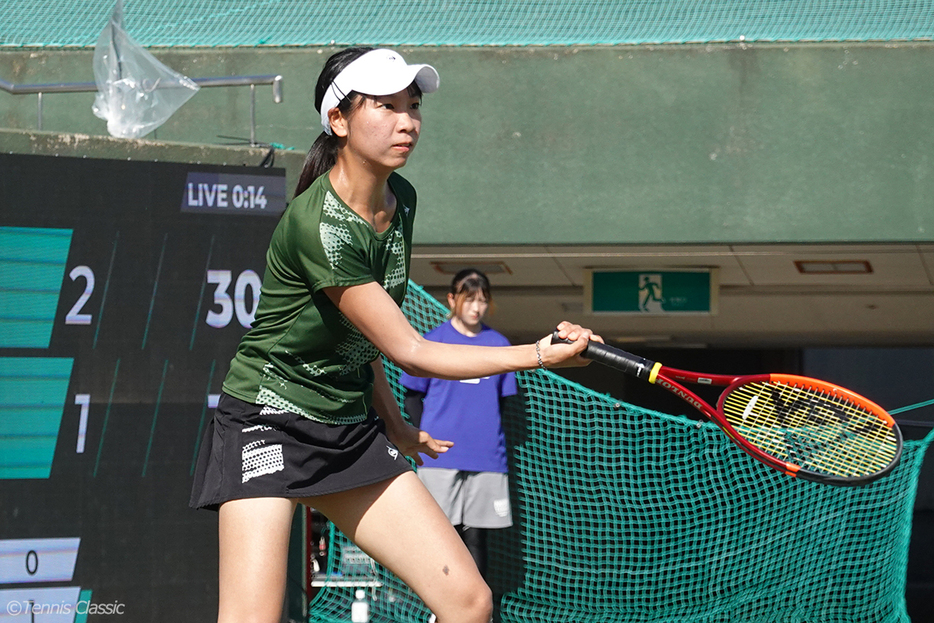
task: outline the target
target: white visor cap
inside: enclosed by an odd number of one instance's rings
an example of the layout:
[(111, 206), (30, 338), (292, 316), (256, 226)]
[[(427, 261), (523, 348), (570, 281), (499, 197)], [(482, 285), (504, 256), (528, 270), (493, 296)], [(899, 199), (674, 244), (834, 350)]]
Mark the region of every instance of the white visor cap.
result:
[(414, 81), (423, 93), (431, 93), (437, 90), (440, 82), (439, 75), (435, 68), (426, 64), (408, 65), (397, 52), (387, 49), (376, 49), (364, 54), (352, 62), (338, 74), (325, 93), (321, 106), (321, 122), (325, 133), (332, 134), (327, 113), (352, 91), (372, 96), (390, 95), (406, 89)]

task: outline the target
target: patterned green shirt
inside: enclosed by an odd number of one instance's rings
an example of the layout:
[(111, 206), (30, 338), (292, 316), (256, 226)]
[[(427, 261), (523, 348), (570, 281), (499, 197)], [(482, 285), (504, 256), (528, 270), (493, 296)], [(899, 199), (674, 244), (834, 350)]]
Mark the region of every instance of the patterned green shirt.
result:
[(253, 328), (242, 339), (223, 386), (225, 392), (244, 401), (297, 413), (327, 424), (349, 424), (364, 421), (372, 404), (373, 371), (369, 364), (380, 355), (378, 351), (344, 316), (324, 293), (324, 288), (378, 282), (400, 306), (404, 299), (409, 271), (416, 198), (414, 187), (394, 172), (388, 180), (398, 204), (389, 228), (379, 233), (340, 200), (325, 173), (310, 188), (292, 201), (274, 232), (267, 254), (267, 264)]

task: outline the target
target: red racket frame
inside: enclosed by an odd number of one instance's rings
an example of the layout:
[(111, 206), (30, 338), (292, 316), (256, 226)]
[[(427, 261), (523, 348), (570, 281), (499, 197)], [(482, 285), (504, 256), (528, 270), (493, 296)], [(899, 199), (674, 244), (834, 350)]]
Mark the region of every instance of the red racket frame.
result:
[[(895, 420), (877, 404), (851, 391), (833, 384), (811, 378), (786, 374), (730, 375), (699, 373), (669, 367), (599, 342), (590, 342), (582, 355), (638, 378), (660, 386), (692, 405), (725, 432), (734, 443), (753, 458), (778, 471), (792, 477), (842, 486), (862, 485), (877, 479), (890, 472), (899, 461), (902, 450), (902, 437)], [(768, 382), (783, 383), (821, 390), (839, 395), (843, 399), (859, 404), (876, 415), (891, 428), (896, 437), (897, 449), (895, 456), (886, 468), (868, 476), (851, 477), (833, 476), (816, 473), (768, 454), (745, 439), (728, 421), (723, 411), (724, 399), (739, 385), (756, 382)], [(717, 408), (713, 407), (696, 393), (684, 386), (681, 382), (703, 385), (726, 387), (718, 399)], [(551, 341), (569, 343), (554, 332)]]

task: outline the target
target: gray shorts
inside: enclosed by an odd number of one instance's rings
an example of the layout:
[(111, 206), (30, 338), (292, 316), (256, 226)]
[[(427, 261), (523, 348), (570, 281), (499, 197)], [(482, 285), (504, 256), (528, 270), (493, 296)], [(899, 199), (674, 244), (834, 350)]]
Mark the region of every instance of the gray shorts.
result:
[(461, 525), (473, 528), (505, 528), (513, 525), (509, 498), (508, 475), (504, 473), (488, 472), (471, 472), (452, 469), (422, 467), (417, 470), (418, 476), (454, 526)]

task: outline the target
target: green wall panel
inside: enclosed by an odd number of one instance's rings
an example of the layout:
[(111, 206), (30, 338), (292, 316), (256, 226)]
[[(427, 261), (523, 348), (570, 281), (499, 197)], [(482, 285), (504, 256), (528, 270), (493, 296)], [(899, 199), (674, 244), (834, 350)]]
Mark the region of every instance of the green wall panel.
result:
[[(433, 63), (441, 73), (441, 89), (426, 99), (421, 144), (403, 173), (415, 183), (421, 196), (416, 242), (427, 244), (568, 244), (909, 242), (934, 241), (934, 72), (930, 72), (934, 44), (745, 45), (510, 48), (403, 48), (408, 60)], [(281, 73), (285, 80), (285, 103), (274, 105), (268, 87), (257, 88), (257, 138), (305, 151), (319, 130), (310, 97), (317, 74), (330, 48), (293, 49), (154, 50), (162, 61), (190, 76)], [(157, 132), (160, 140), (220, 143), (219, 135), (245, 135), (250, 127), (247, 89), (204, 89)], [(17, 83), (92, 80), (90, 52), (0, 52), (0, 76)], [(93, 94), (47, 96), (45, 127), (61, 131), (104, 133), (104, 123), (90, 115)], [(1, 122), (9, 127), (35, 127), (35, 96), (16, 98), (2, 92)]]

